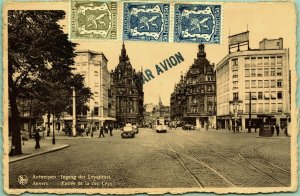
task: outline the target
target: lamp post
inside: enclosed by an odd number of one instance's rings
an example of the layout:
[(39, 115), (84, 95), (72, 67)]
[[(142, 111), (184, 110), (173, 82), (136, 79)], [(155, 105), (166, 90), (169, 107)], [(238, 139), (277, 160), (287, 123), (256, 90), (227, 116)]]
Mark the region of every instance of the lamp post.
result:
[(252, 105), (251, 101), (252, 99), (251, 92), (247, 92), (249, 93), (249, 114), (248, 129), (248, 133), (251, 133), (251, 128), (252, 124), (251, 119), (251, 110), (252, 108), (251, 103)]
[(91, 113), (92, 117), (91, 128), (91, 137), (93, 137), (93, 125), (94, 127), (93, 122), (94, 108), (92, 111), (92, 115)]
[(55, 130), (54, 132), (55, 128), (54, 122), (55, 123), (54, 115), (53, 114), (53, 119), (52, 124), (53, 122), (52, 126), (53, 130), (52, 139), (52, 144), (55, 145)]
[(239, 104), (243, 102), (242, 101), (237, 99), (234, 99), (228, 103), (233, 104), (234, 116), (234, 127), (233, 131), (234, 133), (237, 132), (237, 119)]
[(72, 133), (73, 137), (76, 137), (76, 96), (75, 87), (72, 87), (72, 96), (73, 100), (72, 98), (73, 102), (73, 120), (72, 129)]

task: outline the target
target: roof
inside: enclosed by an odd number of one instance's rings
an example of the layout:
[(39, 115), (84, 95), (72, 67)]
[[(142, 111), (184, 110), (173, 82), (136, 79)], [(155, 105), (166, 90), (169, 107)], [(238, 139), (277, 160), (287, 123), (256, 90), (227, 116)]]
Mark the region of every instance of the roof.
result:
[(100, 52), (87, 49), (88, 50), (76, 50), (75, 53), (88, 53), (96, 55), (102, 55), (105, 59), (107, 62), (108, 60), (104, 54), (103, 52)]

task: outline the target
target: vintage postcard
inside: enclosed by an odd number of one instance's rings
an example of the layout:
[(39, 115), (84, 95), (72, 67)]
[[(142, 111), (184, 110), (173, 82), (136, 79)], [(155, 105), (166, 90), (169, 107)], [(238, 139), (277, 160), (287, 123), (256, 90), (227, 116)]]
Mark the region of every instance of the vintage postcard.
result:
[(69, 0), (64, 1), (32, 2), (7, 1), (3, 5), (3, 111), (4, 117), (3, 140), (3, 175), (4, 189), (7, 194), (36, 193), (128, 194), (141, 193), (156, 194), (202, 192), (225, 193), (259, 193), (296, 192), (298, 185), (298, 160), (297, 139), (298, 133), (296, 99), (296, 11), (294, 1), (246, 2), (142, 0), (111, 0)]

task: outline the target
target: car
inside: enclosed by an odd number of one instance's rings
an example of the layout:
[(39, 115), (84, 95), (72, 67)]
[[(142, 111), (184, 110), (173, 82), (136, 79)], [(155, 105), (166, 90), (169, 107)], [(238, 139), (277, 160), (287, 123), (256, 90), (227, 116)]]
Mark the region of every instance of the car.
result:
[(137, 125), (132, 125), (133, 131), (136, 133), (134, 134), (138, 134), (139, 133), (139, 129)]
[(166, 133), (167, 131), (167, 126), (165, 125), (159, 124), (161, 125), (156, 125), (156, 129), (155, 127), (157, 133)]
[(127, 125), (123, 127), (122, 129), (123, 133), (122, 131), (121, 136), (123, 138), (134, 138), (136, 133), (136, 131), (131, 124), (125, 124)]
[(195, 129), (194, 125), (190, 124), (186, 124), (182, 126), (182, 129), (185, 130), (195, 130)]

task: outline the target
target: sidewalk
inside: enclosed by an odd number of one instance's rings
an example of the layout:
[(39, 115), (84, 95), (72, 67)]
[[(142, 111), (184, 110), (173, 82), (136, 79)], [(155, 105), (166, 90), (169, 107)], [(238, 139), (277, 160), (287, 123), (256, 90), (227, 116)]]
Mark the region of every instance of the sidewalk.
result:
[(52, 152), (69, 147), (69, 145), (67, 144), (57, 144), (57, 142), (54, 146), (52, 143), (52, 140), (46, 139), (42, 139), (40, 142), (40, 149), (35, 149), (35, 141), (34, 139), (30, 139), (30, 140), (24, 142), (24, 145), (22, 145), (22, 150), (23, 154), (9, 157), (9, 163), (15, 162), (18, 161), (32, 157)]

